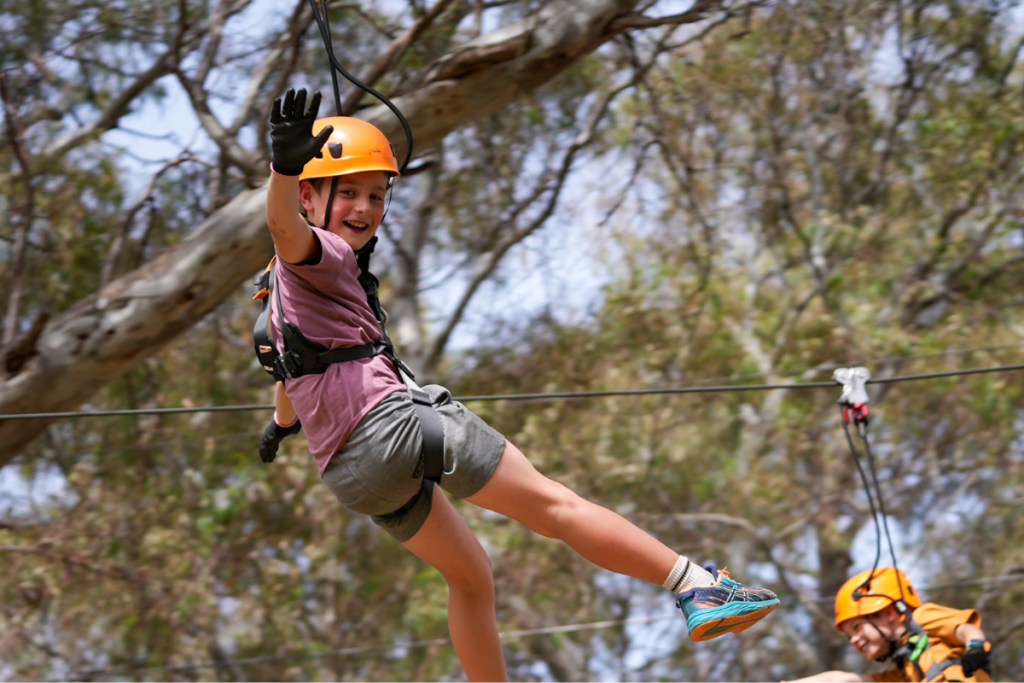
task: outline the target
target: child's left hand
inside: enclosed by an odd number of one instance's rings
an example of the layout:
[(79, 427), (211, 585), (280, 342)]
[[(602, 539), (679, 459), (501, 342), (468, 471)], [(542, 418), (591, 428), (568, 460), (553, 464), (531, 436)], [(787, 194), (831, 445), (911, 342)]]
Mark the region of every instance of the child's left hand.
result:
[(991, 645), (988, 641), (979, 639), (972, 639), (967, 644), (965, 652), (961, 657), (961, 665), (963, 672), (966, 677), (971, 677), (974, 673), (980, 669), (990, 673), (991, 653)]
[(298, 419), (292, 425), (285, 427), (278, 424), (274, 418), (267, 427), (259, 445), (259, 452), (262, 462), (267, 463), (273, 462), (276, 456), (280, 442), (286, 437), (298, 433), (301, 429), (301, 424)]

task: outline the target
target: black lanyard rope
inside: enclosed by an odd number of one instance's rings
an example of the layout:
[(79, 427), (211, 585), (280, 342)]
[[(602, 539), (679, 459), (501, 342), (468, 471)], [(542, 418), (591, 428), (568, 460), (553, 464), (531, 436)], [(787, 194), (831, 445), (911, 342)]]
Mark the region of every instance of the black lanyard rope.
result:
[[(883, 528), (900, 594), (900, 603), (906, 604), (903, 581), (900, 577), (896, 556), (887, 521), (887, 516), (879, 483), (874, 459), (867, 433), (868, 417), (866, 406), (861, 409), (856, 406), (842, 406), (844, 433), (857, 471), (867, 497), (876, 534), (876, 553), (871, 571), (863, 583), (854, 590), (854, 600), (873, 594), (862, 589), (870, 584), (877, 571), (881, 556), (881, 540)], [(862, 466), (860, 457), (850, 435), (848, 409), (854, 413), (854, 421), (864, 446), (865, 455), (871, 476), (870, 484)], [(881, 514), (882, 523), (880, 527), (878, 518)]]
[(364, 83), (351, 74), (341, 65), (334, 52), (328, 17), (327, 0), (309, 0), (330, 64), (332, 81), (335, 96), (336, 110), (338, 116), (344, 116), (337, 73), (341, 73), (349, 82), (375, 97), (391, 110), (398, 119), (404, 131), (407, 143), (403, 158), (399, 166), (399, 173), (404, 173), (411, 158), (413, 146), (413, 139), (411, 129), (407, 120), (400, 110), (385, 96), (370, 86)]

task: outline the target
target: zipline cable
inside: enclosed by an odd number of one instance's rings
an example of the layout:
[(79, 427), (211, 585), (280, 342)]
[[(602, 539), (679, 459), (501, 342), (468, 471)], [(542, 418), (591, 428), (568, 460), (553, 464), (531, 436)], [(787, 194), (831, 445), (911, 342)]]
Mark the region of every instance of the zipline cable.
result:
[[(769, 384), (699, 386), (590, 391), (458, 396), (453, 399), (463, 402), (478, 402), (544, 400), (559, 400), (606, 397), (675, 394), (720, 393), (748, 391), (795, 390), (826, 388), (835, 388), (835, 381)], [(0, 415), (0, 420), (37, 419), (61, 419), (66, 418), (218, 412), (273, 410), (274, 404), (246, 404), (242, 405), (113, 410), (25, 413)], [(1024, 364), (1008, 365), (872, 379), (867, 384), (882, 384), (1009, 371), (1024, 370)]]
[(967, 355), (976, 353), (1000, 351), (1024, 347), (1024, 342), (1018, 343), (960, 349), (950, 349), (941, 351), (915, 354), (910, 354), (866, 359), (824, 363), (812, 366), (775, 370), (763, 373), (747, 373), (736, 375), (697, 379), (694, 384), (707, 384), (726, 381), (744, 381), (773, 376), (784, 377), (789, 377), (811, 373), (830, 371), (840, 368), (854, 365), (873, 366), (900, 361), (909, 361), (929, 358)]
[[(164, 672), (186, 671), (235, 664), (245, 665), (305, 659), (317, 659), (335, 656), (347, 656), (394, 650), (421, 648), (449, 644), (451, 639), (444, 638), (379, 645), (344, 648), (321, 652), (283, 654), (221, 660), (217, 662), (205, 662), (196, 664), (113, 670), (88, 670), (81, 673), (84, 677), (105, 677)], [(544, 635), (595, 630), (674, 619), (679, 620), (679, 614), (671, 614), (568, 624), (498, 633), (499, 637), (505, 639), (538, 635)], [(934, 591), (967, 586), (1009, 583), (1024, 580), (1024, 573), (1010, 576), (978, 578), (921, 587), (921, 591)], [(827, 598), (815, 598), (812, 602), (832, 602), (835, 596)]]

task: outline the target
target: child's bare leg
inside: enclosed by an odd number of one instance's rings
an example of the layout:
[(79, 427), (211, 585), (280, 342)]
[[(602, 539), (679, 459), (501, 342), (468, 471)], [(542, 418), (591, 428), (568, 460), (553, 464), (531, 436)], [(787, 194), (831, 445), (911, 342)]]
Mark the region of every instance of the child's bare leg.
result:
[(679, 557), (677, 553), (616, 513), (583, 499), (566, 487), (540, 474), (516, 447), (507, 442), (501, 460), (489, 482), (478, 492), (466, 499), (474, 504), (503, 514), (520, 522), (532, 530), (545, 536), (562, 540), (586, 558), (605, 569), (635, 577), (659, 585), (666, 579)]
[(433, 486), (432, 510), (420, 530), (402, 545), (437, 569), (446, 580), (449, 590), (448, 620), (451, 639), (468, 678), (472, 681), (506, 681), (507, 675), (497, 629), (493, 578), (489, 559), (463, 518), (456, 511), (438, 486)]

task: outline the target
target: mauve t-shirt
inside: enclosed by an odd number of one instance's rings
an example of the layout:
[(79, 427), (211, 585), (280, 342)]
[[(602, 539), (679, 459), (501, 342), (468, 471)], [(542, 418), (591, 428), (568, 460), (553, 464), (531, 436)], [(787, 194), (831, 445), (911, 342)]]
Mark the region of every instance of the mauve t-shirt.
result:
[[(307, 339), (331, 349), (365, 344), (382, 339), (382, 334), (358, 279), (359, 271), (353, 249), (340, 236), (318, 229), (313, 234), (320, 241), (322, 255), (318, 263), (311, 265), (287, 264), (278, 257), (275, 278), (286, 320), (297, 325)], [(405, 389), (389, 359), (384, 354), (369, 358), (331, 364), (325, 373), (285, 379), (285, 390), (300, 420), (321, 477), (333, 454), (344, 444), (360, 420), (386, 396)], [(271, 302), (273, 339), (279, 351), (283, 351), (279, 313), (275, 294)]]

